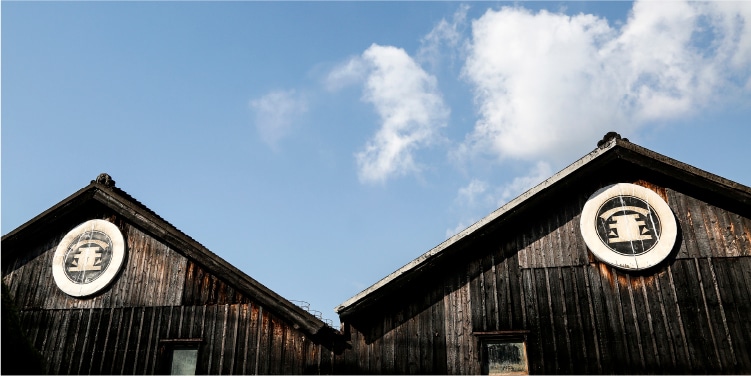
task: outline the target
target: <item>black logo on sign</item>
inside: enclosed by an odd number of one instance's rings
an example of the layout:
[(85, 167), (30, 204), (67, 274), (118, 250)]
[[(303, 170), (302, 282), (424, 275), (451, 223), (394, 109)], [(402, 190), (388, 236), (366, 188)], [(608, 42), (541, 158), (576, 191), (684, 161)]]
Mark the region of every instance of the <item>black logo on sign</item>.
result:
[(637, 255), (648, 252), (658, 243), (661, 233), (660, 220), (656, 213), (648, 203), (639, 198), (631, 196), (617, 196), (607, 200), (598, 210), (595, 221), (598, 235), (603, 244), (614, 252), (626, 255)]
[(112, 241), (108, 235), (103, 232), (94, 230), (85, 232), (76, 239), (68, 248), (65, 254), (63, 262), (63, 269), (68, 279), (73, 282), (79, 284), (87, 284), (97, 279), (106, 270), (110, 263), (112, 257), (113, 249)]

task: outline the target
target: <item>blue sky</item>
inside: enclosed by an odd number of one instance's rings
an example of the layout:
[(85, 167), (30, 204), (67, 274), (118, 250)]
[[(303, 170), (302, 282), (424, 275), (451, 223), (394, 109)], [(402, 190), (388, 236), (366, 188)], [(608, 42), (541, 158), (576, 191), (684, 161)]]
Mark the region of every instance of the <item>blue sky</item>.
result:
[(751, 185), (751, 128), (751, 3), (747, 2), (221, 2), (3, 2), (2, 11), (2, 231), (4, 235), (106, 172), (125, 190), (184, 232), (265, 285), (289, 299), (305, 301), (337, 324), (334, 307), (594, 149), (598, 140), (610, 129), (645, 147), (745, 185)]

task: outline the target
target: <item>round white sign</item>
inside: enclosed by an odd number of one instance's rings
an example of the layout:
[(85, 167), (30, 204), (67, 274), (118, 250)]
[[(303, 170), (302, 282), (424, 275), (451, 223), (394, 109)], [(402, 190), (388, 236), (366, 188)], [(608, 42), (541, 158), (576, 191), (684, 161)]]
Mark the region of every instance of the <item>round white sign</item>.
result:
[(83, 223), (67, 233), (58, 246), (55, 252), (52, 265), (53, 276), (57, 285), (62, 291), (71, 296), (80, 297), (91, 295), (106, 287), (114, 278), (122, 267), (125, 256), (124, 238), (116, 225), (104, 220), (94, 219)]
[(599, 260), (619, 268), (631, 270), (639, 270), (651, 267), (664, 260), (673, 249), (677, 236), (677, 226), (674, 215), (666, 202), (655, 192), (642, 186), (626, 183), (619, 183), (600, 189), (591, 196), (584, 206), (580, 221), (580, 228), (586, 245)]

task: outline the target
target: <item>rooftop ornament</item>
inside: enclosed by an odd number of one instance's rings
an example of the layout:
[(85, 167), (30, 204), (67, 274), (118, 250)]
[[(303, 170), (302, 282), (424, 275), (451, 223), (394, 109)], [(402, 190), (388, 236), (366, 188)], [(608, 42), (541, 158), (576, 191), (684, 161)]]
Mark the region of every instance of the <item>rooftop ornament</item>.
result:
[(115, 187), (115, 183), (116, 183), (109, 174), (105, 173), (100, 173), (92, 183), (95, 182), (109, 188)]
[(628, 142), (630, 141), (626, 138), (622, 138), (620, 134), (616, 132), (612, 131), (608, 132), (604, 136), (602, 140), (598, 141), (597, 146), (597, 147), (601, 149), (605, 147), (612, 139), (614, 139), (622, 140)]

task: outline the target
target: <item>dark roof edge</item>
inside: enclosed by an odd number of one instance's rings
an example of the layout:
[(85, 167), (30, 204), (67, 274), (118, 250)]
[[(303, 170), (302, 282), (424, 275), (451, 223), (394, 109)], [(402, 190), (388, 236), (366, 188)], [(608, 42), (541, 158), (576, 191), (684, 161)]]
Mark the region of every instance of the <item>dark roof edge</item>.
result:
[(660, 172), (678, 174), (685, 178), (690, 178), (694, 181), (698, 178), (702, 183), (704, 189), (710, 186), (717, 186), (723, 188), (714, 190), (734, 200), (738, 200), (747, 205), (751, 205), (751, 188), (670, 158), (619, 138), (612, 138), (594, 150), (544, 181), (505, 204), (477, 222), (428, 251), (336, 307), (334, 311), (342, 317), (356, 312), (361, 307), (367, 306), (367, 300), (379, 290), (401, 279), (407, 274), (418, 271), (423, 265), (436, 258), (447, 249), (466, 238), (485, 226), (522, 206), (526, 201), (544, 191), (548, 190), (559, 182), (575, 172), (597, 160), (601, 160), (607, 156), (612, 156), (615, 152), (614, 158), (653, 160), (659, 162), (658, 166), (650, 167)]
[(622, 158), (628, 158), (637, 161), (645, 161), (650, 160), (658, 162), (658, 164), (646, 167), (664, 174), (670, 174), (689, 182), (704, 189), (708, 189), (714, 193), (739, 202), (746, 205), (751, 205), (751, 188), (747, 186), (711, 173), (693, 166), (658, 153), (633, 143), (618, 140), (618, 146), (622, 146)]
[(296, 327), (311, 335), (316, 335), (327, 326), (323, 321), (279, 295), (232, 265), (162, 218), (119, 188), (111, 187), (92, 181), (91, 183), (60, 202), (2, 237), (2, 242), (12, 241), (28, 230), (34, 231), (34, 224), (48, 218), (53, 219), (62, 216), (91, 199), (101, 203), (157, 237), (171, 247), (184, 252), (185, 256), (201, 264), (210, 270), (218, 272), (229, 283), (248, 294), (257, 301), (288, 320)]
[(41, 220), (52, 215), (58, 216), (66, 212), (84, 202), (93, 195), (92, 186), (96, 183), (92, 182), (93, 183), (77, 191), (63, 200), (34, 217), (8, 233), (2, 236), (1, 242), (12, 241), (29, 228), (32, 228), (34, 224), (39, 222)]

